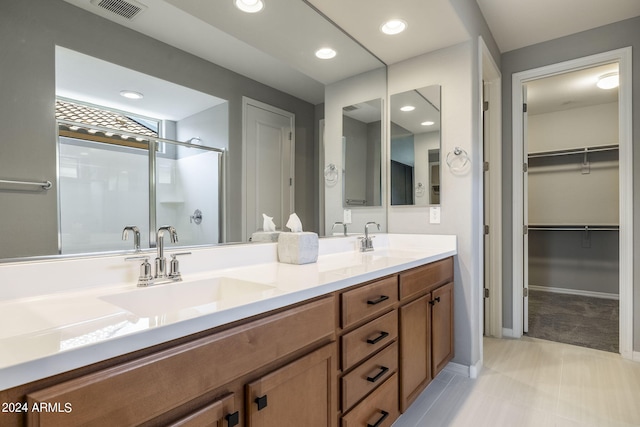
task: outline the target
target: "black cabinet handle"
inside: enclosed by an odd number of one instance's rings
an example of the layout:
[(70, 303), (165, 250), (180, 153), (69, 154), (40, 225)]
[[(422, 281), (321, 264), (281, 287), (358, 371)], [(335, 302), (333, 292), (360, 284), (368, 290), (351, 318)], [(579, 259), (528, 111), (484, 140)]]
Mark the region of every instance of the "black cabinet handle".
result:
[(385, 295), (381, 295), (380, 297), (374, 300), (367, 300), (367, 304), (370, 305), (375, 305), (380, 303), (384, 301), (389, 299), (389, 297)]
[(373, 339), (367, 339), (367, 341), (366, 342), (370, 344), (375, 344), (381, 340), (389, 336), (389, 333), (381, 330), (380, 335)]
[(387, 367), (381, 366), (380, 368), (380, 372), (376, 374), (376, 375), (372, 377), (369, 376), (365, 379), (367, 379), (367, 381), (374, 383), (382, 377), (385, 373), (389, 371), (389, 368)]
[(379, 427), (386, 418), (388, 417), (389, 413), (385, 411), (382, 410), (380, 411), (382, 415), (375, 423), (376, 424), (367, 424), (367, 427)]
[(429, 301), (429, 304), (433, 306), (437, 301), (439, 304), (440, 300), (440, 297), (438, 297), (434, 298), (435, 299)]
[(255, 400), (256, 405), (257, 403), (258, 411), (259, 411), (267, 407), (267, 395), (263, 395), (265, 396), (257, 397)]
[(225, 418), (227, 422), (227, 426), (229, 427), (233, 427), (239, 424), (239, 412), (237, 411), (229, 415), (228, 413), (225, 417)]

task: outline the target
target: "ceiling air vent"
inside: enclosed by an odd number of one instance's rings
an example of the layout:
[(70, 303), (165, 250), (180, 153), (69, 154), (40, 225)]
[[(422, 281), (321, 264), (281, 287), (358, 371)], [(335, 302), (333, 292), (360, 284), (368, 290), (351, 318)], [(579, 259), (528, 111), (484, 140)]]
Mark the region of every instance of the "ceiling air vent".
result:
[(349, 106), (343, 107), (343, 111), (348, 112), (353, 111), (359, 109), (359, 107), (355, 105), (351, 105)]
[(140, 12), (144, 11), (147, 7), (141, 3), (131, 0), (127, 1), (121, 0), (91, 0), (91, 3), (100, 8), (120, 16), (126, 19), (131, 20), (137, 16)]

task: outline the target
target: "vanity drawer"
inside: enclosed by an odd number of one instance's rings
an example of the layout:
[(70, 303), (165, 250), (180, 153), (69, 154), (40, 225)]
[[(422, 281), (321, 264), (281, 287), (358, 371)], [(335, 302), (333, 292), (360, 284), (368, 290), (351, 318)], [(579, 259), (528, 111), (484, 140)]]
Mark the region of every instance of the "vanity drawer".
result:
[(342, 369), (345, 371), (370, 355), (385, 347), (389, 343), (397, 338), (398, 330), (398, 323), (397, 312), (394, 310), (389, 313), (371, 321), (349, 333), (342, 337)]
[(392, 276), (371, 283), (367, 285), (346, 292), (341, 295), (341, 324), (342, 328), (346, 328), (358, 322), (376, 314), (383, 312), (398, 301), (397, 283), (397, 276)]
[(446, 283), (453, 281), (453, 258), (450, 257), (445, 259), (412, 269), (401, 273), (399, 277), (400, 300), (406, 300), (424, 294)]
[(385, 427), (391, 426), (399, 416), (398, 401), (398, 383), (397, 374), (393, 374), (388, 380), (375, 390), (363, 401), (342, 417), (342, 427), (364, 427), (368, 426)]
[(349, 373), (343, 377), (341, 381), (342, 393), (342, 410), (345, 412), (361, 399), (382, 383), (397, 371), (398, 363), (398, 345), (394, 342), (388, 347), (381, 351)]

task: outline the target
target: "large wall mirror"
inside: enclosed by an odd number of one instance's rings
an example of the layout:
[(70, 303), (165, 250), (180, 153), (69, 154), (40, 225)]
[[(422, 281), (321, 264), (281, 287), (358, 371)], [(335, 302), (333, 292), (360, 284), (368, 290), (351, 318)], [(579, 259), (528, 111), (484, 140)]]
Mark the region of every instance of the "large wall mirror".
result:
[(402, 205), (423, 206), (440, 204), (440, 172), (441, 158), (440, 149), (441, 143), (440, 130), (441, 116), (440, 111), (441, 107), (440, 98), (441, 87), (436, 85), (426, 87), (390, 95), (390, 133), (391, 137), (390, 162), (390, 197), (391, 205), (397, 206)]
[(345, 208), (369, 206), (381, 206), (381, 167), (382, 139), (382, 99), (376, 99), (343, 107), (342, 139), (343, 149), (343, 204)]
[[(273, 114), (287, 114), (287, 149), (282, 151), (292, 173), (280, 176), (283, 191), (291, 198), (287, 210), (296, 211), (307, 231), (321, 231), (318, 207), (319, 153), (318, 121), (324, 117), (325, 88), (385, 66), (303, 0), (272, 1), (261, 13), (248, 14), (237, 9), (232, 1), (155, 0), (131, 17), (120, 16), (84, 0), (21, 1), (1, 3), (0, 23), (5, 31), (0, 56), (12, 59), (5, 64), (0, 86), (4, 94), (0, 103), (0, 206), (0, 231), (6, 243), (0, 247), (0, 260), (58, 255), (130, 251), (133, 243), (121, 241), (122, 227), (134, 224), (144, 231), (143, 248), (153, 247), (155, 228), (168, 223), (177, 227), (181, 244), (192, 245), (245, 242), (263, 221), (252, 217), (264, 208), (246, 209), (256, 200), (274, 200), (274, 196), (252, 192), (256, 179), (247, 178), (246, 169), (256, 165), (247, 160), (245, 135), (250, 134), (245, 117), (245, 100), (268, 106)], [(92, 123), (75, 115), (56, 116), (56, 102), (76, 105), (87, 117), (92, 107), (152, 133), (142, 135), (131, 127), (116, 131), (102, 122)], [(331, 60), (317, 58), (313, 53), (329, 44), (338, 54)], [(122, 90), (141, 92), (145, 98), (136, 100), (119, 97)]]

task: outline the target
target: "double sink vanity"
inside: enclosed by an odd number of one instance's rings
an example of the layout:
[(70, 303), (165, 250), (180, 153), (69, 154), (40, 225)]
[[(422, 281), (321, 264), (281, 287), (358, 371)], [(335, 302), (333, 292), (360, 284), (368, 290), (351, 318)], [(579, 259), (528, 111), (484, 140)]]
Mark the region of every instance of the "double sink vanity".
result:
[(321, 239), (317, 263), (299, 265), (277, 263), (277, 243), (224, 246), (196, 249), (180, 263), (184, 281), (142, 288), (135, 287), (139, 267), (116, 256), (0, 265), (3, 292), (0, 307), (0, 400), (14, 405), (0, 414), (0, 425), (66, 426), (81, 425), (269, 426), (273, 425), (328, 426), (390, 426), (453, 357), (453, 257), (456, 253), (456, 236), (376, 234), (374, 252), (359, 252), (356, 236)]

